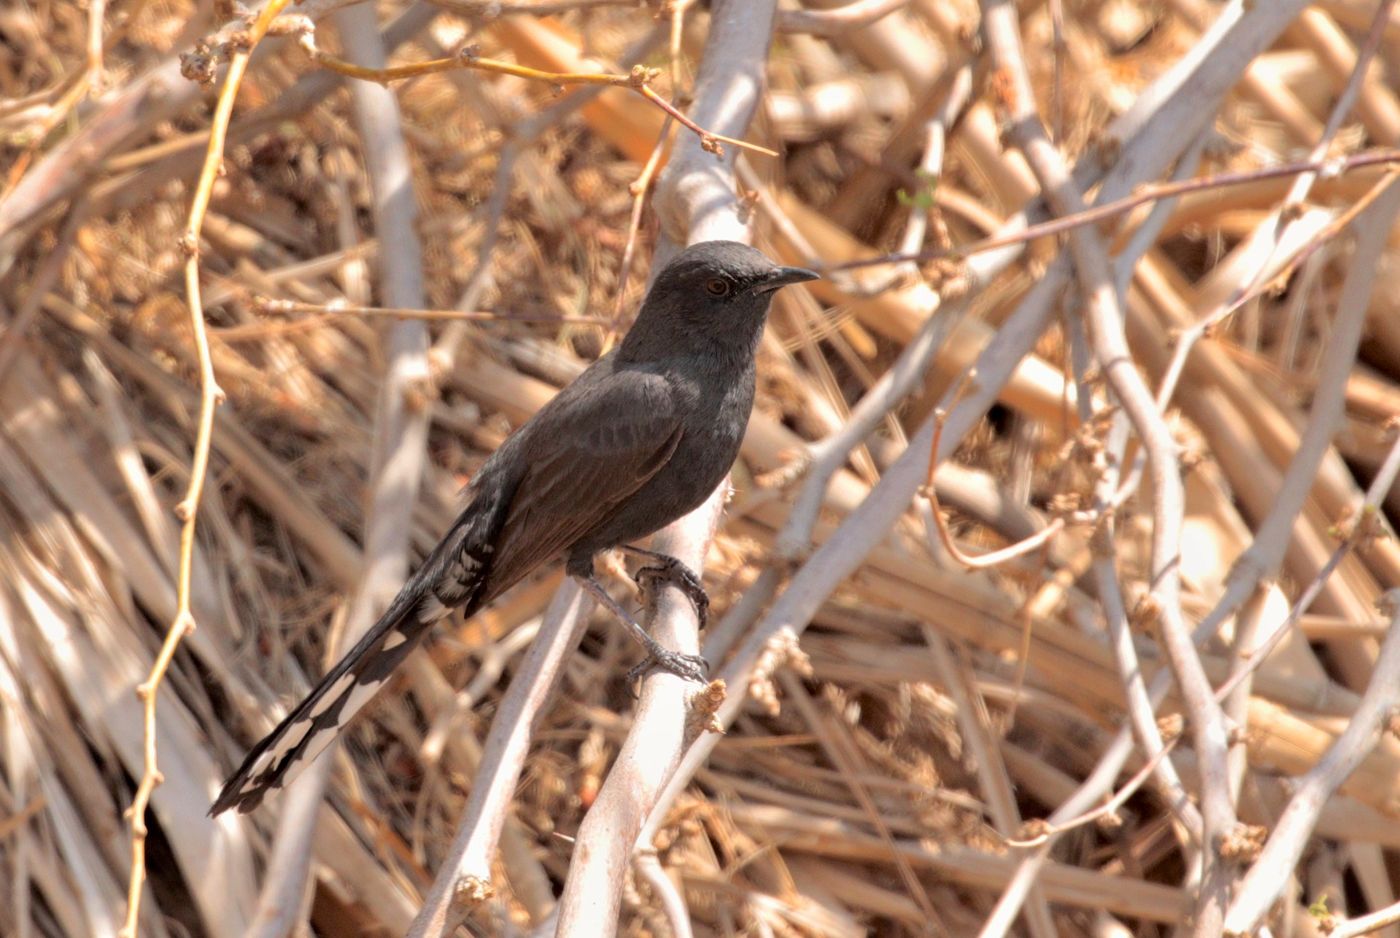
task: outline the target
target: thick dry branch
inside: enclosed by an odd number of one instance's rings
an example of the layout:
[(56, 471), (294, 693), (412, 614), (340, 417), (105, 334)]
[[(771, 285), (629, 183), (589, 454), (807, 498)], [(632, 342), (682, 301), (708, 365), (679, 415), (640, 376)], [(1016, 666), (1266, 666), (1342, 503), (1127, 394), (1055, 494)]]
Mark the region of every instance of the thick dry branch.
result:
[(780, 10), (777, 14), (774, 27), (777, 32), (806, 33), (830, 38), (842, 35), (852, 30), (867, 26), (886, 16), (908, 6), (909, 0), (853, 0), (844, 6), (827, 10)]
[[(1126, 340), (1125, 322), (1105, 242), (1092, 227), (1071, 228), (1069, 247), (1074, 259), (1085, 304), (1084, 318), (1097, 361), (1144, 447), (1152, 480), (1153, 510), (1150, 615), (1156, 622), (1191, 723), (1200, 770), (1202, 877), (1192, 931), (1201, 938), (1217, 935), (1224, 913), (1230, 874), (1215, 846), (1235, 827), (1236, 818), (1229, 792), (1227, 765), (1228, 743), (1224, 715), (1216, 701), (1186, 624), (1180, 598), (1180, 557), (1185, 500), (1176, 442), (1131, 356)], [(1045, 197), (1060, 215), (1084, 211), (1084, 200), (1034, 110), (1034, 91), (1022, 56), (1016, 6), (1004, 0), (984, 0), (983, 28), (994, 63), (1009, 87), (1009, 106), (1016, 139), (1042, 186)]]
[(1344, 731), (1314, 768), (1297, 781), (1295, 791), (1253, 866), (1241, 883), (1224, 921), (1225, 934), (1235, 936), (1251, 935), (1278, 897), (1311, 838), (1324, 805), (1377, 743), (1380, 732), (1395, 730), (1396, 707), (1400, 697), (1400, 591), (1393, 590), (1386, 594), (1385, 601), (1391, 620), (1375, 664), (1374, 676)]
[[(350, 647), (370, 627), (401, 586), (409, 566), (409, 526), (423, 477), (428, 429), (428, 409), (416, 403), (427, 384), (427, 330), (423, 321), (401, 320), (389, 326), (382, 345), (386, 366), (375, 404), (374, 439), (363, 567), (346, 615), (342, 647)], [(362, 84), (350, 89), (356, 124), (362, 139), (373, 200), (374, 228), (381, 242), (380, 293), (391, 305), (409, 308), (424, 306), (423, 251), (416, 231), (417, 209), (399, 105), (386, 89)], [(291, 783), (273, 843), (257, 916), (259, 934), (271, 937), (294, 929), (310, 867), (314, 835), (323, 793), (333, 762), (324, 752), (317, 767)], [(372, 9), (359, 6), (337, 12), (335, 22), (349, 53), (372, 63), (383, 63), (385, 54)]]
[[(686, 746), (709, 727), (709, 718), (704, 713), (706, 697), (724, 694), (724, 686), (714, 681), (706, 692), (694, 693), (694, 686), (676, 675), (653, 672), (644, 679), (632, 726), (594, 802), (580, 826), (572, 862), (558, 909), (557, 936), (610, 936), (616, 932), (624, 885), (638, 848), (638, 835), (652, 804), (669, 779)], [(699, 570), (728, 496), (722, 485), (702, 507), (658, 534), (652, 543), (655, 549)], [(693, 604), (678, 590), (671, 588), (649, 598), (649, 622), (653, 636), (668, 648), (692, 655), (699, 650), (698, 625)]]
[(532, 728), (557, 687), (566, 657), (573, 653), (586, 625), (591, 602), (571, 580), (557, 591), (538, 633), (498, 709), (485, 742), (471, 792), (452, 843), (433, 882), (430, 892), (407, 934), (411, 938), (424, 938), (452, 933), (458, 913), (469, 912), (495, 893), (491, 875), (497, 848), (528, 751)]
[[(566, 938), (614, 935), (626, 874), (635, 850), (653, 848), (650, 832), (642, 827), (673, 776), (677, 763), (700, 729), (709, 730), (717, 696), (726, 685), (712, 682), (709, 694), (691, 696), (683, 681), (655, 674), (646, 681), (631, 732), (583, 824), (560, 905), (557, 935)], [(714, 4), (692, 110), (697, 122), (742, 133), (757, 106), (763, 65), (771, 37), (774, 3), (729, 0)], [(692, 138), (678, 146), (657, 187), (656, 210), (675, 231), (676, 244), (714, 239), (750, 240), (735, 197), (732, 161), (708, 161), (705, 143)], [(707, 503), (658, 534), (656, 546), (700, 570), (726, 497), (727, 479)], [(669, 587), (657, 599), (650, 626), (671, 647), (689, 651), (699, 645), (693, 609), (677, 590)]]

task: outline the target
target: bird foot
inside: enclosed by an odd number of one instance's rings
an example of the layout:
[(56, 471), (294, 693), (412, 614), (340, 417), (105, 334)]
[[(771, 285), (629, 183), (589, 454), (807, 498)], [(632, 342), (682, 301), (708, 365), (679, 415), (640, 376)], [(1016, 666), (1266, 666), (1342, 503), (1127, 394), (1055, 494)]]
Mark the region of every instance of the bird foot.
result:
[(627, 675), (629, 685), (639, 678), (654, 669), (659, 669), (688, 680), (703, 684), (708, 682), (708, 663), (701, 656), (685, 654), (667, 649), (649, 635), (641, 624), (615, 601), (593, 576), (574, 575), (584, 589), (623, 623), (634, 638), (646, 650), (646, 658)]
[(707, 626), (709, 599), (699, 576), (680, 560), (665, 554), (627, 546), (626, 550), (648, 558), (652, 562), (638, 570), (633, 577), (638, 586), (645, 590), (658, 583), (668, 583), (675, 586), (685, 594), (695, 608), (699, 627), (702, 631)]
[(648, 656), (629, 671), (626, 677), (629, 687), (654, 670), (660, 670), (700, 684), (708, 683), (709, 664), (702, 656), (685, 654), (668, 650), (653, 640), (647, 647)]

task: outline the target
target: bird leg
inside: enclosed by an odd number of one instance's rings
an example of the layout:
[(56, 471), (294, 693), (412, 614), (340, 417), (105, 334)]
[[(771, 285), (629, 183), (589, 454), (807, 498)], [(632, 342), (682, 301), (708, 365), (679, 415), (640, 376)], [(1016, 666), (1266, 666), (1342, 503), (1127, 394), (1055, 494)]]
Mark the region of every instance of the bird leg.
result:
[(670, 583), (682, 591), (691, 601), (695, 609), (700, 630), (706, 628), (709, 604), (709, 598), (699, 576), (678, 558), (659, 552), (624, 544), (620, 549), (648, 559), (651, 563), (640, 568), (633, 577), (637, 585), (645, 589), (648, 581)]
[(570, 570), (571, 574), (590, 595), (626, 625), (632, 635), (646, 651), (647, 657), (627, 674), (629, 684), (655, 667), (688, 680), (704, 684), (708, 679), (708, 664), (703, 657), (668, 650), (650, 636), (641, 624), (618, 603), (610, 595), (591, 573), (583, 574)]

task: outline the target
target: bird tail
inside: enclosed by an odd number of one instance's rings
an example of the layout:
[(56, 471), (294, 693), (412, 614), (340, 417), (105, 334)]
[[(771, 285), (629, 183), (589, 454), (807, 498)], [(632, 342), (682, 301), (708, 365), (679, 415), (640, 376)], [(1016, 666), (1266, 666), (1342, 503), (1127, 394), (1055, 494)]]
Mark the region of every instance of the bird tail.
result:
[(240, 767), (228, 778), (208, 813), (212, 816), (234, 807), (244, 814), (255, 809), (268, 792), (282, 787), (334, 740), (341, 729), (389, 680), (394, 670), (436, 621), (463, 604), (470, 616), (485, 598), (482, 594), (494, 541), (503, 520), (511, 492), (495, 484), (474, 498), (420, 568), (398, 594), (378, 621), (274, 730), (253, 747)]
[[(283, 787), (306, 765), (326, 748), (362, 706), (388, 682), (392, 672), (421, 639), (435, 619), (419, 616), (419, 602), (400, 609), (397, 600), (375, 626), (358, 642), (276, 728), (251, 749), (241, 766), (227, 779), (209, 813), (212, 817), (234, 806), (243, 814), (255, 809), (270, 791)], [(436, 605), (438, 618), (449, 610)]]

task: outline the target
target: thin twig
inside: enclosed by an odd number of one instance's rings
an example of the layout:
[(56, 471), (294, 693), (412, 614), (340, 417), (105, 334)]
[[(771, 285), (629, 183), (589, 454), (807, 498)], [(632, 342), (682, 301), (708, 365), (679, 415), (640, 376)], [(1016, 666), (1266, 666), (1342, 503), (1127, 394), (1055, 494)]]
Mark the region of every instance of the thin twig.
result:
[(1124, 785), (1096, 808), (1074, 817), (1055, 823), (1044, 821), (1035, 824), (1036, 836), (1024, 839), (1004, 839), (1006, 845), (1013, 848), (1032, 849), (1049, 845), (1054, 838), (1075, 829), (1116, 815), (1117, 811), (1136, 793), (1179, 742), (1180, 737), (1176, 737), (1163, 744)]
[(633, 200), (624, 250), (619, 264), (618, 283), (612, 318), (609, 323), (608, 342), (609, 347), (615, 342), (623, 327), (623, 312), (628, 280), (646, 201), (665, 152), (671, 126), (671, 118), (668, 116), (657, 139), (656, 143), (642, 171), (629, 187)]
[(193, 632), (196, 626), (191, 603), (191, 588), (198, 509), (208, 468), (215, 409), (225, 396), (214, 375), (200, 294), (199, 240), (201, 228), (223, 157), (224, 141), (237, 93), (254, 48), (266, 33), (270, 23), (290, 0), (269, 0), (248, 31), (248, 47), (233, 54), (214, 113), (204, 163), (197, 183), (181, 245), (186, 254), (185, 281), (193, 337), (199, 364), (200, 406), (188, 488), (174, 511), (182, 522), (177, 580), (177, 611), (146, 680), (135, 689), (143, 705), (144, 770), (127, 815), (131, 831), (131, 870), (128, 888), (128, 907), (121, 938), (137, 938), (141, 895), (145, 877), (146, 811), (152, 795), (161, 780), (156, 751), (156, 705), (159, 688), (182, 639)]
[[(936, 471), (936, 463), (930, 459), (930, 478), (919, 491), (930, 503), (931, 513), (940, 542), (954, 560), (968, 569), (989, 569), (1039, 549), (1049, 542), (1053, 536), (1065, 527), (1064, 518), (1057, 518), (1030, 537), (1001, 549), (976, 556), (967, 555), (958, 547), (943, 517), (933, 477)], [(934, 412), (934, 432), (930, 448), (932, 453), (938, 452), (947, 415), (941, 407)]]
[(1308, 610), (1342, 560), (1347, 554), (1376, 533), (1374, 527), (1380, 520), (1380, 505), (1400, 474), (1400, 434), (1396, 439), (1367, 491), (1357, 512), (1352, 526), (1343, 540), (1335, 549), (1322, 568), (1295, 601), (1287, 616), (1266, 639), (1240, 660), (1237, 668), (1217, 691), (1217, 696), (1223, 699), (1244, 683), (1250, 675), (1262, 665), (1277, 646)]
[(1386, 927), (1400, 922), (1400, 901), (1370, 914), (1338, 922), (1333, 925), (1330, 931), (1325, 932), (1327, 938), (1357, 938), (1374, 933)]
[(634, 868), (652, 889), (654, 895), (660, 899), (662, 908), (666, 915), (666, 921), (671, 927), (673, 938), (692, 938), (693, 934), (689, 914), (683, 898), (676, 886), (663, 869), (654, 849), (639, 848), (634, 859)]
[[(341, 316), (378, 317), (435, 321), (493, 322), (516, 323), (530, 322), (562, 324), (569, 323), (606, 324), (611, 320), (600, 316), (534, 316), (486, 311), (373, 307), (339, 303), (317, 304), (267, 297), (256, 297), (253, 302), (256, 309), (271, 314), (308, 313), (319, 314), (310, 322), (317, 325), (330, 322)], [(225, 335), (235, 330), (229, 329), (221, 333)]]
[(1315, 159), (1246, 171), (1222, 173), (1178, 182), (1152, 184), (1140, 187), (1137, 193), (1061, 217), (1028, 226), (1012, 234), (993, 236), (957, 246), (910, 253), (894, 253), (848, 261), (824, 267), (822, 273), (842, 271), (879, 265), (966, 258), (970, 256), (1059, 234), (1123, 215), (1144, 204), (1198, 192), (1309, 173), (1318, 173), (1328, 179), (1359, 170), (1400, 163), (1400, 151), (1392, 149), (1376, 149), (1351, 156), (1333, 159)]
[(359, 66), (324, 52), (316, 45), (314, 24), (308, 17), (289, 24), (288, 30), (296, 33), (299, 46), (316, 62), (329, 70), (348, 77), (385, 84), (393, 81), (465, 68), (499, 74), (504, 74), (558, 86), (577, 85), (597, 85), (626, 88), (637, 93), (697, 135), (703, 150), (721, 158), (724, 143), (774, 157), (779, 156), (776, 150), (710, 131), (690, 119), (649, 86), (660, 71), (637, 64), (627, 75), (588, 72), (568, 73), (547, 72), (519, 64), (478, 56), (470, 46), (455, 56), (378, 69)]

